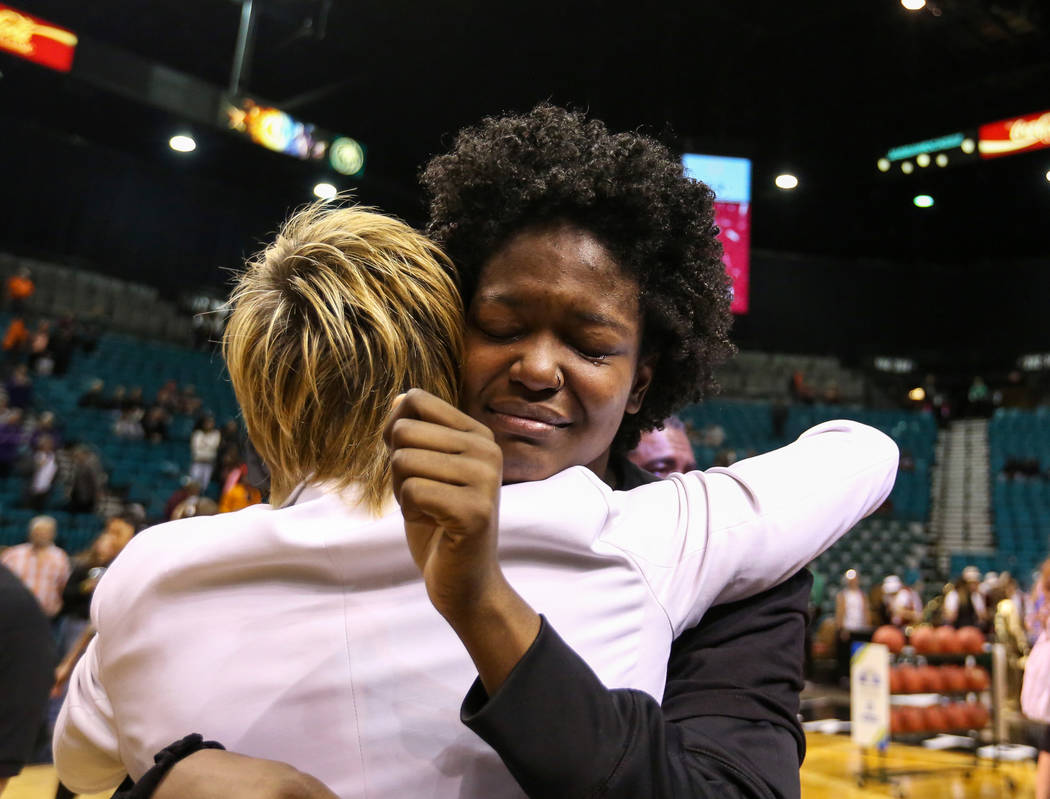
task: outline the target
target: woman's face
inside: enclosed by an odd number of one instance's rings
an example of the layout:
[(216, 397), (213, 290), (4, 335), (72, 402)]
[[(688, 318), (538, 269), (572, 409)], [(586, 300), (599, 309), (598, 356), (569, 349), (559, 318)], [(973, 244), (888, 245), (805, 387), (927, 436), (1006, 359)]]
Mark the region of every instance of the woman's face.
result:
[(652, 368), (640, 358), (643, 327), (637, 282), (625, 275), (602, 244), (591, 235), (568, 224), (518, 233), (484, 264), (477, 289), (468, 307), (462, 401), (463, 410), (492, 429), (504, 455), (504, 483), (543, 479), (573, 465), (585, 465), (605, 478), (610, 447), (625, 413), (637, 413), (652, 375)]

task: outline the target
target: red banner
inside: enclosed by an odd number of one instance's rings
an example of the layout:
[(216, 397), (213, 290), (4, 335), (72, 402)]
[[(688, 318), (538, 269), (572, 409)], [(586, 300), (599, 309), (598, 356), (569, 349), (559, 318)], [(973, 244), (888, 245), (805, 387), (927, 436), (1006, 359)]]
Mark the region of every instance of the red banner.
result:
[(980, 126), (978, 150), (982, 158), (992, 158), (1015, 154), (1050, 147), (1050, 111), (1045, 111)]
[(64, 72), (71, 71), (77, 37), (74, 33), (0, 3), (0, 50), (6, 51), (36, 63)]

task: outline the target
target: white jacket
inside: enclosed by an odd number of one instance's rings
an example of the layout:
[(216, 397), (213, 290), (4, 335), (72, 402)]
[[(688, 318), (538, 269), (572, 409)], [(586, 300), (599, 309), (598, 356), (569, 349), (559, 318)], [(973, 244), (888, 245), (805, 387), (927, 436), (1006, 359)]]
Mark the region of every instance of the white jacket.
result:
[[(410, 557), (396, 505), (378, 518), (319, 486), (307, 486), (290, 507), (254, 506), (233, 514), (182, 520), (137, 535), (107, 572), (93, 596), (92, 617), (98, 633), (75, 670), (54, 737), (55, 762), (62, 781), (78, 794), (107, 790), (129, 773), (136, 780), (151, 766), (154, 753), (189, 732), (199, 732), (239, 753), (285, 761), (320, 779), (341, 797), (520, 797), (521, 791), (493, 751), (459, 722), (459, 706), (476, 673), (462, 645), (428, 601), (423, 582)], [(609, 687), (634, 687), (661, 698), (670, 646), (675, 635), (696, 623), (710, 606), (760, 592), (796, 572), (885, 500), (895, 481), (898, 453), (890, 438), (854, 422), (830, 422), (812, 429), (788, 447), (723, 468), (681, 475), (626, 492), (614, 492), (585, 467), (573, 467), (545, 481), (506, 486), (501, 494), (500, 559), (509, 581), (587, 661)]]

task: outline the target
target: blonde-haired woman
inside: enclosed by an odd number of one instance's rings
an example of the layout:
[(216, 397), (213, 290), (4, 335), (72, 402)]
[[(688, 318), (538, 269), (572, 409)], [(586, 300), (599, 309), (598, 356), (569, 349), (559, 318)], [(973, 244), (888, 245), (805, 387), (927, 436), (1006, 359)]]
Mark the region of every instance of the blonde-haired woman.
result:
[(1050, 642), (1047, 638), (1047, 627), (1050, 620), (1050, 557), (1042, 565), (1031, 595), (1031, 611), (1026, 619), (1030, 636), (1035, 636), (1035, 644), (1027, 659), (1022, 688), (1021, 704), (1023, 713), (1033, 720), (1042, 722), (1046, 725), (1040, 740), (1036, 780), (1036, 799), (1050, 799)]

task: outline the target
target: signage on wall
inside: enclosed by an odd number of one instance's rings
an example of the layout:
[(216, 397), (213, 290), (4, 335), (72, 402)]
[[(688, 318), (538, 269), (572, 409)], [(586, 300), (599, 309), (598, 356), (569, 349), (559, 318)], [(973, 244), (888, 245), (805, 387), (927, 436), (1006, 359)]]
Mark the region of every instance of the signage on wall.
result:
[(979, 130), (978, 150), (982, 158), (993, 158), (1016, 154), (1050, 147), (1050, 110), (982, 125)]
[(77, 35), (70, 31), (0, 3), (0, 49), (35, 63), (63, 72), (69, 72), (72, 68), (75, 49), (78, 41)]

